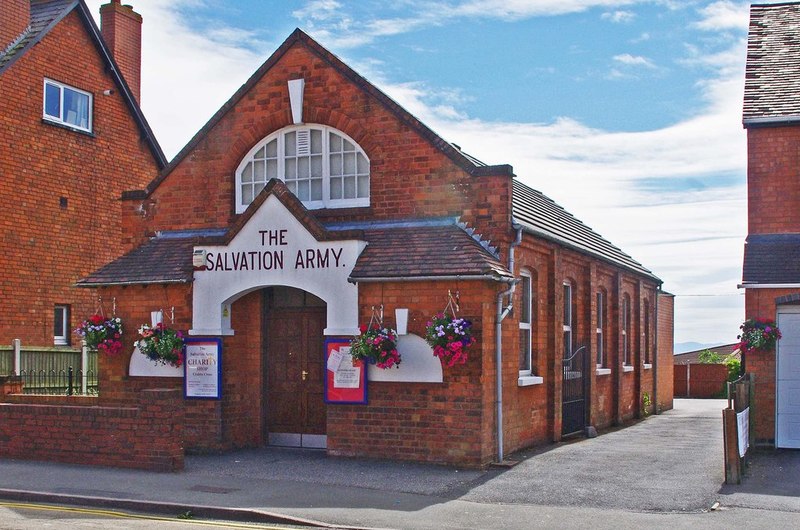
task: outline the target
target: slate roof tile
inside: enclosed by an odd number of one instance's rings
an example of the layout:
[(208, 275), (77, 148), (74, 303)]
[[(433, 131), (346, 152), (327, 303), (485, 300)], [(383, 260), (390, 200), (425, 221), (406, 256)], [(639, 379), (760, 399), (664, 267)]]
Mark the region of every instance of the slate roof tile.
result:
[(800, 284), (800, 234), (768, 234), (762, 235), (752, 234), (747, 237), (744, 250), (743, 277), (743, 284)]
[(529, 187), (515, 179), (513, 183), (513, 216), (527, 231), (559, 244), (604, 260), (613, 264), (660, 281), (653, 273), (620, 249), (601, 236), (542, 193)]
[(438, 226), (414, 227), (391, 227), (375, 229), (364, 228), (364, 234), (368, 244), (359, 258), (350, 278), (359, 281), (380, 278), (397, 278), (447, 276), (492, 276), (498, 279), (512, 277), (505, 266), (459, 225), (451, 223)]
[(156, 237), (78, 281), (76, 285), (86, 287), (94, 287), (102, 285), (152, 284), (175, 283), (187, 283), (192, 281), (193, 275), (192, 256), (193, 248), (200, 240), (196, 237)]
[(800, 3), (795, 2), (770, 5), (751, 5), (746, 65), (743, 119), (747, 126), (749, 120), (764, 120), (786, 118), (800, 119)]

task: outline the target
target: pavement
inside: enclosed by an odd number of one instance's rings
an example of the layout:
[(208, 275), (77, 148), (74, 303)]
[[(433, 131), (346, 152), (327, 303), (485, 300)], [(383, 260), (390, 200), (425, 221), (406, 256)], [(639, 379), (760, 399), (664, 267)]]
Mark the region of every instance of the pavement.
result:
[(0, 459), (0, 499), (99, 506), (171, 515), (193, 512), (197, 517), (309, 525), (314, 527), (377, 528), (637, 528), (644, 526), (670, 528), (728, 528), (746, 525), (753, 528), (800, 527), (800, 451), (754, 451), (742, 486), (723, 486), (721, 410), (726, 406), (723, 400), (675, 400), (675, 408), (623, 429), (614, 430), (592, 439), (581, 439), (509, 455), (520, 462), (515, 467), (479, 470), (375, 460), (328, 457), (323, 451), (264, 448), (213, 455), (187, 456), (184, 472), (164, 473), (40, 462)]

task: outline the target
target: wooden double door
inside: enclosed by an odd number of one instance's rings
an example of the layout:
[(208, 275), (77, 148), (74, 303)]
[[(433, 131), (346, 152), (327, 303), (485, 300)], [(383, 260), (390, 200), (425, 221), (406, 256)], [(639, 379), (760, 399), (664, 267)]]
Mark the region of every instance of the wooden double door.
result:
[(304, 291), (285, 287), (274, 287), (265, 290), (264, 338), (264, 410), (265, 439), (271, 445), (322, 448), (326, 447), (326, 406), (324, 402), (324, 329), (326, 325), (326, 306), (324, 301)]

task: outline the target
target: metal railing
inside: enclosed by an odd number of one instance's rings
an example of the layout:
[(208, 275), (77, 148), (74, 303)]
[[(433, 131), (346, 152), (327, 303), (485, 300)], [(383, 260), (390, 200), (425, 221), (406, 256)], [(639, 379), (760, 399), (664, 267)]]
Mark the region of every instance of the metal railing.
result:
[(88, 349), (85, 345), (80, 348), (60, 347), (37, 347), (23, 348), (19, 340), (15, 339), (10, 346), (0, 347), (0, 375), (17, 375), (21, 377), (24, 394), (67, 395), (98, 395), (98, 351)]
[(43, 370), (21, 371), (20, 375), (23, 385), (23, 394), (52, 395), (97, 395), (98, 391), (97, 378), (95, 372), (89, 371), (84, 374), (81, 370), (75, 370), (70, 366), (66, 371), (62, 370)]

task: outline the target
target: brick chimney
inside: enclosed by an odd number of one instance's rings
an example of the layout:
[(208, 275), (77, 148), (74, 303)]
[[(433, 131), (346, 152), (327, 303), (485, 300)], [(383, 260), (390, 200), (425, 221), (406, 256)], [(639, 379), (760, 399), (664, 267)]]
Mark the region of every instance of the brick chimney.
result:
[(30, 0), (2, 0), (2, 8), (0, 8), (0, 54), (21, 35), (26, 30), (30, 23)]
[(140, 101), (141, 55), (141, 34), (142, 16), (132, 10), (131, 5), (121, 5), (120, 0), (111, 0), (111, 2), (100, 7), (101, 23), (101, 32), (104, 39), (120, 69), (137, 102)]

